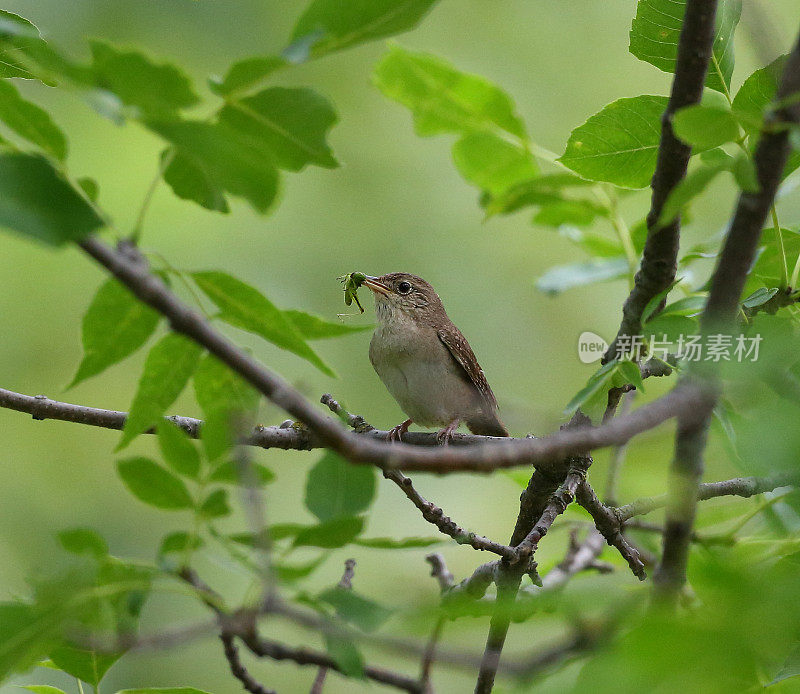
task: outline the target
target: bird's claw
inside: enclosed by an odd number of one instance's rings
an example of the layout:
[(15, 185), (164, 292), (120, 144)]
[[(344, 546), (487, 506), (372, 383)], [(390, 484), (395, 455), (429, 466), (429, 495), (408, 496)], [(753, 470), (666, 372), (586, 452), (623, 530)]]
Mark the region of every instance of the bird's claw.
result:
[(408, 419), (400, 424), (395, 426), (387, 432), (386, 440), (390, 442), (396, 442), (394, 441), (402, 442), (402, 437), (408, 430), (412, 420)]
[(449, 445), (456, 430), (460, 424), (460, 420), (455, 420), (445, 427), (437, 432), (436, 438), (439, 445), (444, 446)]

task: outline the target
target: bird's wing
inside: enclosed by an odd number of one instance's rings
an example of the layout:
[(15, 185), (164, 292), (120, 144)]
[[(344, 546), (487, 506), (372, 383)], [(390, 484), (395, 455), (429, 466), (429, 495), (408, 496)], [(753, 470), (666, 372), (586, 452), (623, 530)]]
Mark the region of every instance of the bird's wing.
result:
[(463, 369), (466, 375), (480, 393), (487, 406), (487, 411), (492, 411), (497, 408), (497, 401), (484, 373), (477, 360), (472, 349), (466, 339), (456, 326), (451, 324), (448, 328), (438, 329), (438, 337), (447, 348), (456, 361)]

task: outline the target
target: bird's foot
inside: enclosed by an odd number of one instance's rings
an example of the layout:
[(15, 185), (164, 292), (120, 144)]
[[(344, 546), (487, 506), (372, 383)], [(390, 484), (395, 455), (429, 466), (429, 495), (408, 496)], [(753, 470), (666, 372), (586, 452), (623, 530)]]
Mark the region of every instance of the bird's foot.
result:
[(437, 432), (437, 440), (438, 444), (444, 446), (449, 444), (455, 431), (456, 431), (460, 423), (459, 418), (451, 422), (444, 428)]
[(409, 427), (412, 423), (412, 419), (408, 419), (389, 430), (386, 438), (388, 442), (402, 441), (402, 436), (408, 432)]

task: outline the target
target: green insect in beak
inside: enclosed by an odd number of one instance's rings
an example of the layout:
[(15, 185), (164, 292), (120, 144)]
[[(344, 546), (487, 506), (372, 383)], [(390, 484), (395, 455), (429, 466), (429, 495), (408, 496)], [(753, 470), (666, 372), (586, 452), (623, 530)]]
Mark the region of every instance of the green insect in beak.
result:
[(359, 272), (352, 272), (338, 278), (342, 283), (344, 288), (344, 301), (346, 306), (350, 306), (354, 300), (362, 314), (365, 312), (359, 301), (357, 294), (357, 290), (364, 282), (366, 278), (366, 274)]

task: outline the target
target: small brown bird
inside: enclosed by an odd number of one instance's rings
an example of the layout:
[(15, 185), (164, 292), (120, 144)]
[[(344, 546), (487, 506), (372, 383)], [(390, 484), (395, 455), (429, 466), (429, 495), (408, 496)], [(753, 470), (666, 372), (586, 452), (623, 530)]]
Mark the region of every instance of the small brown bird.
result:
[(371, 339), (369, 354), (374, 369), (409, 419), (394, 427), (389, 434), (389, 440), (400, 440), (412, 423), (443, 427), (438, 433), (439, 443), (446, 444), (462, 421), (475, 434), (506, 437), (508, 432), (497, 416), (497, 402), (490, 386), (467, 340), (449, 318), (439, 297), (431, 285), (417, 276), (405, 273), (391, 273), (378, 277), (367, 276), (364, 283), (374, 294), (378, 325)]

